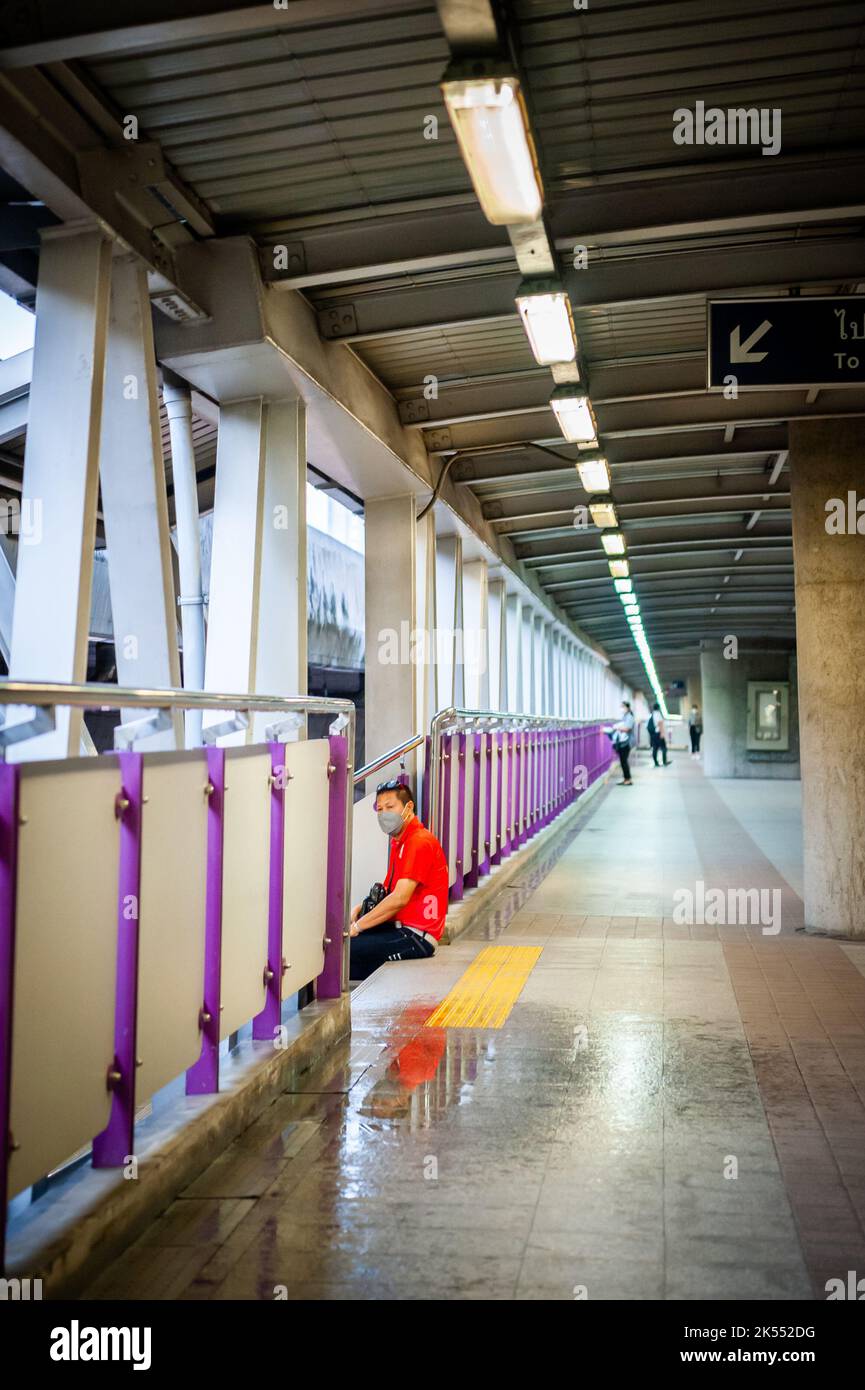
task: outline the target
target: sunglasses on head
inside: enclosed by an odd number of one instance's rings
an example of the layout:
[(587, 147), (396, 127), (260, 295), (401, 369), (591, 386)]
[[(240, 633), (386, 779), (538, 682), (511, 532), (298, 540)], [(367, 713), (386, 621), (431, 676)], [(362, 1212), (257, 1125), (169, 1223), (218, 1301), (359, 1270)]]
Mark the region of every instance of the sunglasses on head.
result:
[(400, 779), (392, 779), (378, 785), (376, 789), (376, 795), (384, 791), (388, 791), (395, 790), (404, 785)]

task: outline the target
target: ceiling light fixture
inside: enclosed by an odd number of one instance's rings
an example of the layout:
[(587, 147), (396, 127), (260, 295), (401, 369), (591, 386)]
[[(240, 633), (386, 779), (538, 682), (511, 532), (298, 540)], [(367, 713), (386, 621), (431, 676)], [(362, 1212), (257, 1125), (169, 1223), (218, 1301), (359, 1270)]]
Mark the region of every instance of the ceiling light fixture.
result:
[(576, 464), (582, 486), (589, 494), (608, 492), (611, 486), (609, 467), (605, 457), (580, 459)]
[(506, 65), (485, 59), (451, 63), (442, 78), (441, 89), (461, 153), (483, 212), (494, 226), (537, 222), (543, 208), (543, 192), (536, 154), (518, 77)]
[(587, 447), (597, 447), (597, 427), (593, 409), (587, 393), (571, 386), (558, 386), (553, 392), (550, 402), (565, 441)]
[(628, 560), (624, 559), (613, 559), (609, 561), (609, 567), (610, 573), (613, 578), (624, 578), (628, 577), (630, 573)]
[(624, 555), (625, 551), (625, 539), (621, 532), (613, 531), (604, 531), (601, 536), (602, 545), (605, 551), (609, 555)]
[(543, 367), (576, 361), (577, 341), (569, 298), (560, 283), (554, 279), (524, 280), (517, 291), (516, 302), (536, 362)]
[(618, 526), (618, 518), (613, 500), (603, 501), (593, 498), (589, 501), (589, 510), (594, 524), (599, 528), (614, 528)]

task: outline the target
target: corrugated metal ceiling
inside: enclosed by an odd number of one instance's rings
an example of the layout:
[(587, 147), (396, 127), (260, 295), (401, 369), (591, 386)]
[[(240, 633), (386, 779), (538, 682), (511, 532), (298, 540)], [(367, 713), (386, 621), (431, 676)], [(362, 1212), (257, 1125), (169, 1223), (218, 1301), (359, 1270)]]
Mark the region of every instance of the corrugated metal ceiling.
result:
[[(471, 190), (441, 99), (438, 82), (450, 55), (433, 3), (416, 3), (397, 15), (267, 33), (91, 63), (88, 71), (122, 111), (137, 114), (142, 132), (159, 140), (177, 170), (219, 216), (240, 220), (290, 216)], [(438, 139), (424, 139), (424, 117), (438, 117)]]
[(704, 0), (636, 5), (625, 0), (592, 0), (590, 16), (575, 10), (570, 0), (517, 0), (512, 7), (534, 118), (533, 122), (548, 191), (569, 187), (590, 175), (682, 166), (731, 157), (728, 146), (674, 146), (671, 137), (673, 109), (703, 99), (707, 105), (783, 107), (783, 148), (787, 153), (858, 141), (865, 133), (865, 12), (860, 0), (818, 4), (777, 0), (727, 0), (723, 6)]

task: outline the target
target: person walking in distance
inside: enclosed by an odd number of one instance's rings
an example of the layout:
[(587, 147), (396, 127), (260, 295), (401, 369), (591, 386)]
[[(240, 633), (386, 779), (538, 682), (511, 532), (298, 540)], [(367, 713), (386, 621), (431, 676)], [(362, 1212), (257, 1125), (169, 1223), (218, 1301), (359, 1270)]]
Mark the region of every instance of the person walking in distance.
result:
[(647, 728), (649, 733), (654, 767), (660, 766), (658, 759), (658, 753), (662, 753), (662, 764), (665, 768), (671, 764), (667, 754), (666, 727), (659, 703), (653, 705)]
[(700, 744), (702, 732), (702, 721), (700, 712), (697, 705), (693, 703), (688, 718), (689, 730), (691, 746), (691, 753), (692, 759), (700, 760)]
[(628, 786), (632, 785), (629, 761), (631, 745), (635, 727), (635, 721), (629, 701), (622, 701), (622, 716), (617, 724), (613, 728), (612, 741), (620, 761), (623, 777), (619, 785)]

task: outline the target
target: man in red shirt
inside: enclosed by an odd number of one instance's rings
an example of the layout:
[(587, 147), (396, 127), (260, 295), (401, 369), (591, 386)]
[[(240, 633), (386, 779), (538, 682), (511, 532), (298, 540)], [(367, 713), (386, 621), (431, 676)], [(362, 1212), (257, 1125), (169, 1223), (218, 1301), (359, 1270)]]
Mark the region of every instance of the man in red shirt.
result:
[(391, 839), (386, 883), (387, 894), (378, 905), (361, 916), (361, 905), (354, 907), (351, 914), (350, 979), (361, 981), (386, 961), (431, 957), (443, 931), (447, 908), (449, 871), (444, 852), (438, 841), (414, 813), (414, 800), (410, 787), (395, 780), (378, 786), (375, 807), (381, 828)]

